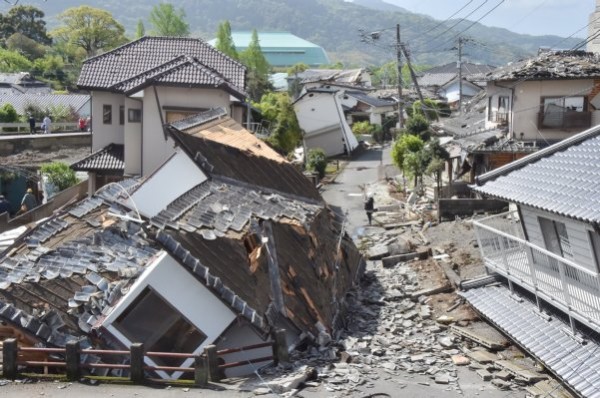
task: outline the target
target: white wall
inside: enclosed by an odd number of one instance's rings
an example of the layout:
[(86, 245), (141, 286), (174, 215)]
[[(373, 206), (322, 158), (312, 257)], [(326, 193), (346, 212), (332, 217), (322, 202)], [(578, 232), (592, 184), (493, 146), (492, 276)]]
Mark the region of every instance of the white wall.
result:
[(573, 250), (574, 262), (581, 266), (593, 271), (597, 271), (592, 247), (589, 238), (588, 233), (593, 232), (593, 228), (589, 225), (582, 222), (542, 211), (537, 209), (524, 206), (521, 206), (521, 213), (523, 217), (523, 224), (530, 242), (542, 248), (546, 248), (539, 220), (540, 217), (561, 222), (565, 224), (570, 244)]
[[(102, 326), (128, 348), (132, 343), (112, 325), (112, 324), (129, 305), (149, 286), (174, 308), (178, 309), (183, 316), (197, 328), (204, 333), (207, 337), (194, 352), (195, 355), (201, 353), (205, 346), (213, 343), (235, 319), (236, 315), (228, 307), (200, 282), (187, 272), (178, 262), (165, 252), (161, 252), (156, 259), (144, 272), (131, 287), (129, 291), (118, 303), (113, 310), (105, 319)], [(182, 367), (191, 367), (195, 359), (189, 358), (183, 362)], [(145, 362), (150, 366), (157, 366), (151, 359), (146, 358)], [(176, 372), (171, 376), (177, 378), (181, 376), (181, 372)], [(164, 372), (158, 372), (164, 378), (168, 375)]]
[[(229, 348), (238, 348), (265, 342), (256, 332), (251, 326), (242, 322), (236, 323), (222, 335), (217, 344), (217, 350), (221, 350)], [(252, 358), (266, 357), (272, 355), (272, 347), (251, 350), (224, 355), (223, 358), (226, 363), (236, 362)], [(267, 364), (272, 361), (268, 361), (232, 368), (226, 369), (224, 374), (228, 377), (237, 377), (251, 374), (257, 368)]]
[[(100, 91), (92, 91), (92, 129), (93, 133), (92, 138), (92, 151), (96, 151), (103, 148), (112, 143), (119, 144), (124, 144), (124, 126), (119, 124), (119, 107), (124, 104), (124, 96), (120, 94), (109, 93)], [(112, 124), (103, 124), (103, 105), (112, 105)]]
[(132, 198), (139, 211), (142, 215), (150, 218), (156, 215), (176, 199), (194, 187), (207, 180), (207, 176), (202, 171), (179, 147), (173, 156), (150, 176), (147, 179), (132, 195)]
[(173, 154), (174, 150), (170, 138), (168, 144), (165, 138), (160, 114), (166, 123), (166, 112), (162, 107), (203, 108), (211, 108), (222, 107), (230, 113), (230, 95), (224, 91), (216, 89), (181, 88), (175, 87), (157, 87), (158, 96), (161, 109), (158, 109), (153, 87), (144, 90), (143, 125), (143, 163), (142, 167), (143, 175), (151, 173)]

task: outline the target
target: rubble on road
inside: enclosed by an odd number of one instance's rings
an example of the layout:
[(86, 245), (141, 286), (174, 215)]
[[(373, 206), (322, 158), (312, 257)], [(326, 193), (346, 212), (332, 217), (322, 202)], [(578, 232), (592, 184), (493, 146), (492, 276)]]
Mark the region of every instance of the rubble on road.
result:
[[(399, 388), (406, 387), (406, 378), (420, 376), (416, 384), (432, 386), (439, 385), (463, 394), (456, 368), (463, 367), (477, 373), (483, 382), (502, 390), (522, 391), (526, 386), (533, 391), (542, 390), (532, 385), (549, 377), (536, 367), (534, 361), (508, 345), (508, 341), (489, 325), (478, 320), (477, 316), (452, 290), (462, 283), (456, 279), (451, 284), (440, 262), (450, 267), (458, 278), (471, 278), (477, 275), (471, 270), (464, 272), (466, 268), (478, 266), (483, 274), (481, 263), (477, 264), (477, 252), (470, 236), (461, 235), (471, 229), (470, 224), (462, 221), (447, 223), (445, 230), (453, 229), (455, 242), (446, 242), (436, 238), (436, 224), (431, 221), (433, 208), (416, 197), (411, 204), (396, 206), (398, 211), (376, 212), (376, 226), (365, 228), (362, 236), (356, 238), (357, 244), (369, 258), (360, 288), (353, 290), (347, 298), (346, 326), (330, 339), (323, 339), (321, 345), (302, 347), (301, 343), (291, 356), (291, 371), (279, 382), (268, 381), (269, 388), (293, 395), (297, 386), (286, 388), (287, 379), (297, 380), (309, 368), (315, 368), (316, 380), (310, 382), (337, 397), (347, 396), (373, 390), (376, 380), (382, 378), (397, 383)], [(424, 241), (434, 242), (435, 247), (425, 246)], [(275, 374), (284, 370), (280, 368), (267, 371)], [(376, 188), (370, 188), (372, 192), (378, 192)]]

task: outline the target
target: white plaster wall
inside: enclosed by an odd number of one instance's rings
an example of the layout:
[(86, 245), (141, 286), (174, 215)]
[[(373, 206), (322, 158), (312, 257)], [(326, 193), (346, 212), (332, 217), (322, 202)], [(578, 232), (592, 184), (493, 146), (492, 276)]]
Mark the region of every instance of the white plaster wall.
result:
[(153, 88), (144, 89), (143, 125), (142, 168), (143, 176), (151, 173), (163, 163), (174, 151), (171, 139), (165, 140), (160, 114), (166, 122), (166, 112), (162, 107), (207, 108), (223, 107), (230, 113), (230, 95), (224, 91), (216, 89), (181, 88), (175, 87), (157, 87), (160, 109), (157, 104)]
[(207, 177), (195, 163), (178, 147), (173, 156), (150, 176), (131, 196), (138, 210), (142, 215), (150, 218), (156, 215), (176, 199), (194, 187), (207, 180)]
[(127, 98), (125, 100), (125, 119), (124, 150), (125, 172), (126, 175), (141, 175), (142, 171), (142, 136), (143, 120), (136, 123), (130, 123), (128, 119), (128, 113), (130, 109), (135, 109), (142, 110), (143, 106), (142, 98), (135, 99)]
[[(119, 302), (111, 313), (107, 316), (102, 325), (115, 337), (128, 348), (133, 343), (115, 328), (112, 324), (148, 285), (174, 308), (178, 309), (183, 316), (196, 327), (204, 333), (207, 337), (193, 353), (200, 354), (205, 346), (213, 343), (227, 328), (235, 320), (236, 315), (219, 299), (207, 288), (187, 271), (174, 259), (164, 251), (158, 255), (156, 259), (143, 273), (131, 287), (129, 291)], [(181, 366), (190, 367), (193, 362), (193, 358), (188, 358)], [(146, 363), (151, 366), (157, 366), (151, 359), (146, 358)], [(181, 372), (175, 372), (172, 376), (176, 378), (181, 376)], [(167, 375), (163, 372), (158, 372), (163, 378)]]
[(294, 108), (295, 108), (298, 120), (300, 126), (307, 134), (324, 128), (339, 123), (339, 117), (337, 113), (336, 103), (333, 98), (333, 93), (309, 93), (295, 103)]
[[(93, 133), (92, 138), (92, 151), (96, 151), (103, 148), (112, 143), (119, 144), (124, 144), (124, 126), (119, 124), (119, 109), (120, 105), (124, 105), (124, 96), (120, 94), (109, 93), (101, 91), (92, 91), (92, 129)], [(112, 124), (103, 124), (103, 105), (112, 105)]]
[[(218, 350), (230, 348), (237, 348), (266, 342), (256, 332), (252, 327), (242, 322), (240, 325), (235, 324), (222, 335), (220, 340), (216, 345)], [(236, 362), (253, 358), (266, 357), (272, 355), (272, 347), (263, 348), (223, 355), (223, 358), (226, 363)], [(267, 364), (272, 361), (251, 364), (244, 366), (226, 369), (224, 374), (228, 377), (238, 377), (251, 374), (257, 368)]]

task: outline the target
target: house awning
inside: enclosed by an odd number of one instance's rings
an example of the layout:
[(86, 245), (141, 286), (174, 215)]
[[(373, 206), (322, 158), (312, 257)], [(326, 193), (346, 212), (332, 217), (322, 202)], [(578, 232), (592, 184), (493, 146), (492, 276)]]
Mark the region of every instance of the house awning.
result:
[(100, 172), (107, 174), (123, 175), (125, 166), (124, 161), (124, 145), (120, 144), (111, 144), (91, 154), (85, 158), (71, 165), (71, 168), (76, 171)]

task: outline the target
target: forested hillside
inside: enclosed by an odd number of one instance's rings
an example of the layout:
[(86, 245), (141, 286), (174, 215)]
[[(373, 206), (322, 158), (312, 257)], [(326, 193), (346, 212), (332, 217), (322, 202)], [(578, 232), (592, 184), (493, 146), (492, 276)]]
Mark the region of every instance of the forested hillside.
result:
[[(229, 19), (233, 30), (288, 31), (322, 46), (327, 50), (332, 60), (355, 66), (378, 65), (394, 59), (394, 28), (397, 23), (401, 24), (402, 38), (414, 55), (416, 63), (433, 65), (443, 63), (456, 58), (456, 51), (451, 50), (455, 45), (455, 33), (470, 24), (466, 22), (445, 33), (446, 27), (437, 25), (439, 21), (390, 5), (379, 0), (356, 0), (352, 2), (336, 0), (180, 0), (173, 5), (183, 8), (192, 35), (210, 39), (214, 37), (219, 22)], [(516, 34), (504, 29), (490, 28), (477, 24), (467, 31), (472, 41), (467, 43), (464, 57), (470, 61), (499, 65), (535, 53), (540, 46), (552, 46), (559, 43), (562, 48), (571, 48), (580, 39), (568, 39), (563, 41), (557, 36), (533, 36)], [(140, 18), (145, 24), (151, 9), (161, 0), (87, 0), (88, 5), (109, 10), (116, 19), (124, 25), (131, 38)], [(49, 29), (56, 25), (56, 15), (68, 8), (81, 5), (81, 0), (22, 0), (19, 5), (33, 5), (45, 11)], [(362, 40), (361, 31), (368, 32), (377, 31), (384, 29), (376, 42)], [(0, 12), (5, 13), (10, 7), (3, 3)], [(450, 28), (456, 21), (445, 22)]]

